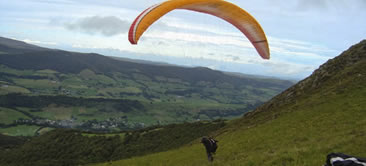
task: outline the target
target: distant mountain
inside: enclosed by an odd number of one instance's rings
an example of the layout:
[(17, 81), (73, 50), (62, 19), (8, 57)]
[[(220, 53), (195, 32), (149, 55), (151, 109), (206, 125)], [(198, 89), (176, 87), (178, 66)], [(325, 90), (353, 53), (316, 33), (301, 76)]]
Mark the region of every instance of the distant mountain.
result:
[(0, 49), (2, 52), (11, 53), (21, 53), (25, 52), (42, 51), (49, 50), (49, 49), (30, 44), (16, 40), (6, 38), (2, 37), (0, 37)]
[[(154, 80), (157, 76), (161, 76), (169, 78), (174, 78), (193, 83), (201, 81), (212, 82), (228, 82), (232, 84), (239, 85), (247, 84), (259, 86), (271, 86), (272, 82), (267, 82), (262, 80), (258, 80), (254, 78), (246, 79), (239, 77), (231, 76), (219, 71), (212, 70), (208, 68), (200, 67), (191, 68), (165, 65), (160, 65), (132, 62), (130, 59), (129, 61), (117, 60), (99, 54), (91, 53), (81, 53), (47, 49), (27, 44), (23, 42), (17, 42), (13, 40), (8, 40), (12, 42), (1, 46), (9, 48), (1, 51), (6, 53), (0, 55), (0, 64), (19, 70), (42, 70), (47, 69), (54, 70), (61, 73), (71, 73), (75, 74), (80, 72), (85, 69), (91, 70), (95, 73), (102, 74), (107, 74), (113, 72), (121, 72), (130, 75), (134, 73), (141, 73)], [(283, 89), (291, 85), (291, 82), (282, 81), (281, 83), (276, 85)], [(20, 47), (22, 53), (18, 53)]]
[[(119, 60), (124, 61), (137, 63), (144, 64), (154, 65), (161, 66), (178, 66), (180, 65), (176, 65), (163, 62), (157, 62), (146, 60), (133, 59), (121, 57), (110, 57), (117, 60)], [(181, 67), (183, 67), (182, 65)]]
[[(0, 96), (3, 102), (0, 101), (0, 109), (6, 110), (8, 116), (17, 111), (17, 115), (3, 125), (10, 127), (13, 121), (22, 118), (30, 119), (34, 121), (27, 120), (17, 121), (16, 124), (34, 124), (38, 126), (41, 121), (51, 120), (58, 124), (52, 126), (65, 127), (90, 127), (92, 123), (98, 123), (98, 130), (114, 128), (132, 128), (155, 124), (203, 120), (211, 120), (221, 118), (231, 118), (239, 116), (246, 112), (251, 110), (292, 85), (291, 81), (251, 76), (237, 76), (203, 67), (182, 67), (157, 63), (109, 57), (93, 53), (80, 53), (39, 47), (11, 39), (1, 38), (0, 47)], [(92, 100), (96, 98), (100, 100)]]

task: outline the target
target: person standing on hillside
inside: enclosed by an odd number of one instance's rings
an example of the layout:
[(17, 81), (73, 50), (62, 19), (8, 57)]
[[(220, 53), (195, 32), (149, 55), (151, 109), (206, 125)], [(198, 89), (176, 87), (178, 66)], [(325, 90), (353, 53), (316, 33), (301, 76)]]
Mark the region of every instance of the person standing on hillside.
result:
[(217, 145), (217, 143), (218, 141), (214, 139), (211, 137), (203, 137), (201, 140), (201, 142), (205, 147), (207, 153), (208, 159), (211, 162), (213, 162), (213, 153), (214, 155), (218, 146)]

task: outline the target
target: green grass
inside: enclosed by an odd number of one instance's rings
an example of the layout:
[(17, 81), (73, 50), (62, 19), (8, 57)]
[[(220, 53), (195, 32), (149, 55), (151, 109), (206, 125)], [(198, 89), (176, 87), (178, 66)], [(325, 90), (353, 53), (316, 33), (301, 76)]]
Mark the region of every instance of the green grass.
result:
[(71, 119), (72, 113), (73, 112), (72, 109), (66, 107), (62, 107), (54, 105), (50, 105), (47, 107), (43, 109), (46, 110), (42, 112), (43, 116), (45, 116), (49, 118), (49, 119), (56, 120), (67, 120)]
[(25, 76), (23, 75), (28, 75), (26, 76), (34, 74), (34, 71), (30, 70), (19, 70), (13, 69), (3, 65), (0, 65), (0, 71), (6, 73), (17, 75), (20, 75), (18, 76), (22, 75)]
[(27, 89), (19, 86), (5, 85), (0, 85), (0, 94), (16, 93), (22, 93), (27, 94), (32, 93)]
[(5, 124), (10, 124), (14, 122), (16, 120), (21, 119), (19, 118), (26, 119), (30, 119), (27, 116), (23, 115), (23, 114), (11, 109), (5, 108), (0, 107), (0, 123)]
[(4, 84), (5, 85), (9, 84), (9, 82), (4, 81), (0, 81), (0, 84)]
[(33, 126), (21, 125), (19, 126), (7, 128), (0, 128), (0, 131), (2, 134), (14, 136), (34, 136), (36, 132), (40, 127), (38, 126)]
[(36, 71), (39, 73), (48, 74), (56, 74), (60, 72), (58, 72), (53, 70), (47, 69), (43, 69), (45, 70), (40, 70)]
[(14, 81), (19, 85), (25, 87), (30, 88), (45, 89), (56, 88), (60, 85), (50, 80), (44, 79), (37, 80), (29, 79), (15, 79)]
[(84, 85), (84, 84), (83, 80), (75, 76), (65, 76), (64, 80), (62, 81), (62, 85), (65, 86), (80, 86)]
[(151, 81), (151, 79), (143, 74), (133, 74), (133, 78), (137, 80), (150, 81)]
[(138, 94), (142, 92), (139, 88), (133, 87), (126, 87), (124, 88), (107, 88), (99, 89), (97, 93), (101, 93), (107, 96), (108, 94), (112, 94), (116, 96), (119, 96), (121, 92), (122, 93), (127, 93)]
[(82, 136), (91, 137), (100, 136), (107, 137), (111, 137), (118, 136), (122, 139), (124, 139), (124, 138), (126, 134), (124, 133), (115, 133), (103, 134), (89, 133), (82, 133)]
[(56, 130), (53, 128), (46, 127), (41, 129), (38, 131), (39, 134), (42, 135), (53, 130)]

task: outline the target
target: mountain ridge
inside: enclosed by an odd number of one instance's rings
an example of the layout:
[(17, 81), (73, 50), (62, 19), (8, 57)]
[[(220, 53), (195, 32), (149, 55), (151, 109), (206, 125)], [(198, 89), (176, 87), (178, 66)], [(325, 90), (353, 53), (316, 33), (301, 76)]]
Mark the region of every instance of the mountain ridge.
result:
[[(350, 67), (358, 63), (362, 63), (366, 58), (366, 39), (357, 44), (352, 46), (338, 56), (334, 58), (329, 60), (323, 64), (317, 69), (308, 77), (289, 88), (263, 105), (259, 107), (251, 113), (250, 113), (245, 116), (249, 116), (257, 111), (259, 112), (262, 110), (268, 109), (277, 103), (279, 107), (284, 104), (290, 103), (294, 101), (294, 99), (304, 94), (305, 91), (314, 91), (321, 88), (330, 80), (334, 79), (332, 76), (348, 67)], [(357, 73), (362, 71), (355, 71), (350, 74), (357, 75), (357, 77), (363, 77), (363, 74)], [(342, 84), (339, 81), (338, 84)]]
[[(136, 61), (129, 61), (117, 60), (95, 53), (84, 53), (70, 52), (61, 50), (47, 49), (32, 45), (27, 46), (24, 42), (20, 42), (20, 44), (14, 44), (17, 46), (12, 48), (18, 49), (17, 45), (21, 45), (22, 48), (31, 48), (28, 50), (23, 52), (11, 51), (7, 54), (1, 54), (0, 59), (0, 64), (23, 70), (28, 69), (42, 70), (43, 69), (52, 69), (60, 72), (73, 73), (78, 73), (85, 69), (91, 69), (96, 73), (101, 73), (105, 74), (114, 71), (136, 73), (143, 73), (148, 75), (152, 80), (156, 76), (163, 75), (167, 77), (183, 79), (184, 81), (191, 80), (195, 82), (202, 81), (209, 81), (209, 82), (222, 80), (229, 81), (236, 84), (244, 82), (253, 84), (264, 83), (266, 82), (259, 82), (254, 79), (239, 77), (232, 75), (228, 75), (223, 72), (203, 67), (183, 67), (171, 65), (164, 65), (143, 63), (139, 63)], [(15, 40), (9, 40), (13, 43), (16, 43)], [(34, 51), (34, 47), (39, 49)], [(262, 77), (257, 78), (262, 80)], [(203, 72), (206, 74), (199, 74)], [(289, 82), (285, 84), (292, 84)], [(0, 45), (2, 45), (1, 41)]]
[(20, 41), (13, 39), (5, 38), (0, 36), (0, 49), (3, 50), (13, 53), (17, 53), (28, 52), (34, 51), (49, 50), (49, 49), (34, 45), (21, 41)]

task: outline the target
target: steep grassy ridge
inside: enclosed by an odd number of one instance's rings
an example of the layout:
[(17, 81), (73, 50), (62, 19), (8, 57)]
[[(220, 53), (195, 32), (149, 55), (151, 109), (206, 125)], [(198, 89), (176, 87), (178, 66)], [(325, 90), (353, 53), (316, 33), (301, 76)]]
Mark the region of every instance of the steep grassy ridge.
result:
[(204, 147), (197, 141), (178, 149), (146, 156), (133, 158), (110, 163), (103, 163), (98, 165), (176, 165), (232, 165), (261, 166), (271, 165), (290, 166), (311, 166), (324, 164), (326, 155), (331, 152), (340, 152), (360, 156), (366, 156), (366, 108), (366, 41), (362, 41), (337, 57), (324, 64), (309, 77), (271, 100), (254, 111), (235, 121), (215, 133), (220, 145), (213, 164), (208, 163), (205, 152)]

